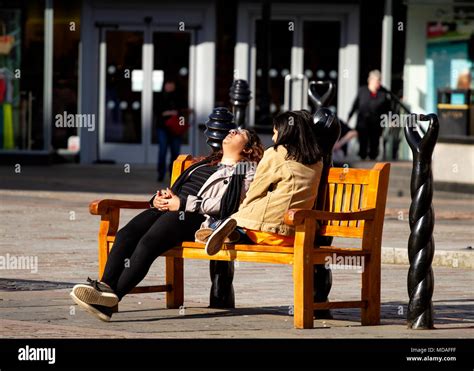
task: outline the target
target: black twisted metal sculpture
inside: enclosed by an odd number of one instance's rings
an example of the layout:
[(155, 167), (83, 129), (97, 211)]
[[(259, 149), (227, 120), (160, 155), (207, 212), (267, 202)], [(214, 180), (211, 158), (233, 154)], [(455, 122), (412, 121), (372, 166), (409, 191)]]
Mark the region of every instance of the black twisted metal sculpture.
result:
[(230, 102), (233, 108), (233, 113), (235, 117), (235, 123), (237, 127), (245, 127), (246, 123), (246, 111), (248, 104), (251, 99), (251, 92), (249, 88), (248, 81), (240, 79), (234, 81), (229, 91)]
[[(319, 143), (323, 158), (323, 167), (316, 205), (316, 209), (320, 210), (324, 210), (329, 206), (325, 204), (327, 188), (327, 183), (325, 180), (332, 165), (332, 151), (334, 146), (340, 135), (340, 124), (335, 114), (325, 107), (330, 104), (335, 95), (335, 85), (330, 81), (310, 81), (308, 88), (308, 94), (312, 107), (314, 131)], [(332, 271), (324, 265), (315, 265), (313, 275), (314, 285), (313, 298), (316, 303), (326, 302), (332, 286)], [(320, 246), (328, 246), (332, 244), (333, 238), (324, 236), (317, 235), (315, 243)], [(330, 310), (315, 310), (314, 314), (316, 318), (332, 318)], [(322, 95), (318, 94), (321, 89), (325, 90)]]
[[(323, 81), (319, 80), (317, 81), (310, 81), (308, 88), (308, 94), (312, 107), (312, 112), (314, 115), (319, 108), (326, 107), (331, 102), (335, 95), (335, 86), (333, 82), (329, 81)], [(318, 91), (321, 87), (326, 90), (324, 94), (319, 95)]]
[(216, 107), (210, 115), (208, 120), (206, 123), (206, 129), (203, 133), (206, 135), (207, 139), (206, 143), (210, 146), (213, 151), (217, 151), (221, 149), (223, 139), (225, 138), (230, 130), (236, 128), (236, 125), (234, 121), (234, 115), (225, 107)]
[[(234, 262), (217, 261), (211, 260), (209, 265), (211, 282), (210, 297), (209, 308), (235, 308), (235, 297), (232, 283), (234, 275)], [(234, 116), (226, 107), (216, 107), (209, 116), (206, 126), (205, 134), (207, 138), (207, 143), (213, 151), (219, 151), (222, 147), (222, 142), (230, 130), (237, 127), (234, 121)]]
[[(434, 220), (434, 212), (432, 204), (433, 190), (433, 179), (431, 167), (432, 154), (438, 137), (439, 127), (439, 122), (436, 114), (410, 115), (405, 123), (405, 135), (413, 155), (413, 167), (411, 177), (411, 204), (409, 214), (410, 236), (408, 242), (408, 252), (410, 265), (407, 282), (409, 298), (407, 318), (408, 327), (412, 329), (433, 329), (433, 311), (432, 298), (434, 287), (434, 278), (432, 268), (432, 264), (435, 248), (433, 236)], [(417, 129), (418, 121), (429, 121), (429, 127), (422, 138)]]
[[(230, 102), (232, 107), (233, 115), (227, 108), (221, 107), (215, 108), (210, 116), (206, 124), (207, 128), (204, 134), (208, 137), (207, 142), (215, 152), (222, 148), (222, 141), (231, 129), (246, 126), (246, 110), (251, 97), (251, 93), (247, 81), (243, 80), (235, 80), (232, 85), (229, 91)], [(210, 308), (235, 308), (235, 297), (233, 285), (233, 281), (235, 268), (234, 262), (218, 261), (210, 260), (210, 276), (212, 284), (210, 292)]]
[[(339, 121), (336, 115), (327, 108), (319, 108), (313, 116), (313, 129), (318, 141), (323, 157), (323, 168), (317, 196), (316, 209), (321, 210), (327, 210), (329, 206), (326, 203), (326, 194), (328, 190), (327, 178), (329, 170), (332, 166), (332, 150), (340, 135), (341, 130)], [(314, 302), (318, 303), (327, 301), (332, 285), (332, 273), (331, 269), (322, 264), (314, 265), (314, 290), (313, 294)], [(331, 246), (333, 238), (317, 234), (315, 243), (319, 246)], [(333, 318), (329, 310), (315, 310), (314, 314), (316, 318)]]

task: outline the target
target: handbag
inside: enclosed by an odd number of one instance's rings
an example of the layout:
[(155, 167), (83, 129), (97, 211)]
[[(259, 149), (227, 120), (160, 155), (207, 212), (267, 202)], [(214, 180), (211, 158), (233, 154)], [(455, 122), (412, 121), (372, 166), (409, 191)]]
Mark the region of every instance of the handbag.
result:
[(165, 121), (165, 125), (170, 133), (175, 136), (181, 136), (185, 134), (189, 128), (189, 124), (185, 121), (180, 119), (181, 118), (177, 115), (172, 115)]

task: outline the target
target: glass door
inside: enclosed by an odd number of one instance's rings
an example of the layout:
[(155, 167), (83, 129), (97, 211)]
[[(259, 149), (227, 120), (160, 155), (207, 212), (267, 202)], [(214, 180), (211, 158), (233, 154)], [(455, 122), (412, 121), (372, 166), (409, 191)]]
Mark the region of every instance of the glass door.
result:
[[(310, 81), (317, 80), (330, 81), (337, 85), (339, 68), (339, 53), (341, 34), (341, 24), (337, 21), (321, 21), (305, 20), (303, 23), (303, 32), (304, 74)], [(337, 90), (336, 88), (335, 96), (330, 104), (330, 109), (336, 113), (337, 101)], [(310, 107), (309, 99), (305, 106)]]
[[(269, 24), (265, 25), (260, 18), (255, 19), (253, 28), (254, 36), (253, 61), (256, 71), (250, 75), (254, 80), (255, 102), (251, 101), (251, 116), (257, 127), (266, 127), (271, 126), (272, 118), (279, 113), (289, 110), (302, 109), (310, 109), (307, 92), (308, 82), (315, 80), (328, 80), (337, 83), (339, 72), (339, 54), (341, 46), (341, 21), (323, 20), (302, 14), (291, 17), (274, 15)], [(337, 94), (330, 107), (335, 112), (337, 105)]]
[(287, 110), (288, 108), (284, 106), (285, 100), (285, 77), (291, 74), (292, 63), (291, 58), (291, 51), (293, 44), (294, 33), (290, 30), (291, 20), (271, 20), (267, 26), (260, 20), (256, 20), (256, 64), (255, 95), (256, 99), (255, 112), (255, 122), (256, 126), (269, 126), (274, 115)]
[(143, 59), (145, 34), (144, 29), (102, 29), (100, 45), (99, 123), (99, 161), (113, 161), (123, 163), (141, 163), (145, 162), (144, 141), (144, 109), (143, 105), (144, 89)]
[[(192, 146), (194, 133), (193, 112), (193, 106), (190, 81), (192, 76), (191, 64), (190, 60), (193, 34), (191, 32), (160, 29), (152, 30), (153, 66), (152, 78), (153, 82), (152, 94), (153, 98), (153, 115), (152, 122), (151, 143), (149, 147), (148, 162), (153, 163), (157, 161), (160, 146), (179, 146), (179, 153), (192, 153)], [(170, 138), (170, 134), (166, 127), (166, 122), (170, 117), (169, 113), (175, 111), (178, 116), (178, 122), (184, 127), (181, 134)]]
[[(120, 163), (157, 163), (159, 147), (166, 148), (169, 156), (170, 149), (179, 146), (178, 153), (192, 153), (195, 128), (193, 124), (193, 98), (192, 89), (193, 65), (192, 61), (193, 33), (186, 31), (179, 32), (157, 28), (150, 25), (144, 25), (131, 28), (119, 26), (101, 29), (100, 56), (99, 110), (99, 161), (114, 161)], [(178, 138), (163, 137), (161, 129), (166, 130), (166, 122), (169, 117), (168, 112), (176, 111), (181, 125), (188, 129), (181, 132)]]

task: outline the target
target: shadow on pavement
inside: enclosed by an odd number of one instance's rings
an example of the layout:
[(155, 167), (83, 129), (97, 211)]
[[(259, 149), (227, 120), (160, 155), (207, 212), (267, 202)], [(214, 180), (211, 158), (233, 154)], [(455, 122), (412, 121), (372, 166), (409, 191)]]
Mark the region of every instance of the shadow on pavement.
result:
[(0, 166), (0, 177), (2, 181), (0, 189), (9, 190), (30, 190), (76, 192), (148, 194), (153, 194), (159, 188), (166, 187), (169, 183), (169, 178), (165, 178), (164, 182), (158, 183), (155, 167), (131, 164), (117, 165), (83, 165), (65, 164), (63, 165), (39, 166), (23, 166), (19, 172), (15, 172), (15, 166)]
[(0, 278), (0, 291), (38, 291), (51, 290), (71, 288), (77, 283), (68, 282), (48, 281), (33, 280), (17, 279), (10, 279)]

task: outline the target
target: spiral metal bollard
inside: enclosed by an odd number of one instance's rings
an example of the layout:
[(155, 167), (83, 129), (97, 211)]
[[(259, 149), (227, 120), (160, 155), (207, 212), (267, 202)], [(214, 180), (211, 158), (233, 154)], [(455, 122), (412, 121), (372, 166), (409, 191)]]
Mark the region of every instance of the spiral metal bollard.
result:
[[(233, 286), (234, 266), (234, 262), (219, 261), (211, 260), (209, 266), (211, 283), (209, 308), (235, 308), (235, 299)], [(234, 121), (234, 116), (226, 107), (216, 107), (209, 116), (209, 119), (206, 123), (206, 127), (205, 134), (207, 138), (207, 144), (215, 151), (222, 149), (222, 141), (231, 129), (235, 129), (236, 125)]]
[[(215, 308), (235, 308), (235, 298), (233, 284), (233, 280), (235, 268), (234, 262), (220, 261), (210, 261), (210, 272), (212, 284), (210, 295), (210, 307)], [(240, 127), (244, 128), (246, 125), (246, 110), (251, 97), (251, 93), (247, 81), (243, 80), (235, 80), (232, 85), (229, 91), (230, 102), (232, 106), (232, 110), (234, 115), (234, 127)], [(224, 128), (219, 133), (223, 135), (225, 129), (225, 137), (230, 129)], [(218, 122), (213, 127), (221, 126)]]
[[(332, 162), (332, 150), (340, 135), (340, 124), (335, 114), (325, 107), (317, 110), (313, 117), (314, 132), (320, 140), (320, 147), (323, 157), (323, 168), (317, 196), (316, 209), (321, 210), (327, 210), (329, 205), (325, 204), (327, 190), (328, 186), (326, 181)], [(332, 273), (331, 269), (322, 264), (314, 265), (314, 289), (313, 296), (316, 303), (326, 302), (332, 286)], [(319, 246), (331, 246), (333, 238), (331, 237), (317, 235), (315, 243)], [(329, 310), (314, 310), (315, 318), (333, 318)]]
[[(405, 123), (405, 136), (413, 154), (413, 166), (411, 178), (411, 203), (409, 214), (410, 236), (408, 242), (408, 252), (410, 265), (407, 282), (409, 298), (407, 318), (408, 327), (412, 329), (433, 329), (433, 311), (432, 298), (434, 287), (434, 278), (432, 268), (432, 264), (435, 248), (433, 236), (434, 222), (434, 212), (432, 204), (433, 190), (433, 179), (431, 167), (432, 154), (438, 137), (439, 127), (439, 122), (436, 114), (411, 115), (407, 118), (411, 120)], [(417, 130), (417, 121), (429, 121), (428, 129), (422, 138)]]
[(251, 99), (251, 92), (249, 88), (248, 81), (240, 79), (234, 81), (229, 91), (230, 102), (233, 108), (233, 113), (235, 117), (235, 122), (236, 126), (244, 128), (246, 125), (246, 112), (248, 104)]
[(218, 107), (213, 109), (213, 112), (209, 115), (209, 119), (206, 123), (206, 129), (203, 133), (206, 135), (207, 139), (206, 143), (210, 146), (213, 151), (219, 151), (222, 147), (222, 142), (225, 137), (231, 129), (235, 129), (236, 126), (233, 120), (234, 116), (227, 108), (223, 107)]

